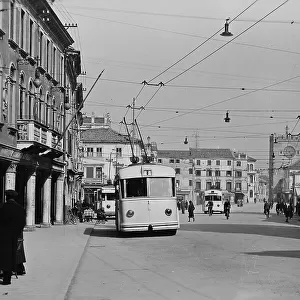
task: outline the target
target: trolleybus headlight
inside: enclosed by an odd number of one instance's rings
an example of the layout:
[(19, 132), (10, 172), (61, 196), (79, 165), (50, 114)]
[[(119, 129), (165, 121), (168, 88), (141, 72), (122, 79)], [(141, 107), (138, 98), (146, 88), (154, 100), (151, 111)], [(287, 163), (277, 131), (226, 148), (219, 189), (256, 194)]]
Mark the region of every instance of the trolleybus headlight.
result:
[(169, 216), (172, 214), (172, 209), (167, 208), (165, 211), (165, 213), (168, 217)]
[(109, 209), (111, 206), (108, 204), (106, 207)]
[(128, 210), (126, 214), (127, 217), (129, 218), (133, 217), (134, 213), (134, 211), (132, 210)]

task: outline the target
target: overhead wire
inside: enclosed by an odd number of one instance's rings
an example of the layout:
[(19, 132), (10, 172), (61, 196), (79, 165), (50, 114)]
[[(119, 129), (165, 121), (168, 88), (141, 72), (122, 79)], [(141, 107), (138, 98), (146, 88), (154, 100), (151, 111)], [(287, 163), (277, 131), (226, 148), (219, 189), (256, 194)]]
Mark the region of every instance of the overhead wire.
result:
[[(213, 86), (209, 86), (191, 85), (171, 85), (173, 84), (165, 86), (165, 87), (178, 88), (182, 88), (187, 89), (185, 88), (198, 89), (202, 89), (223, 90), (229, 90), (248, 91), (257, 91), (261, 89), (257, 88), (237, 87)], [(136, 85), (140, 85), (141, 83), (137, 81), (132, 81), (116, 79), (102, 78), (101, 81), (105, 81), (119, 83), (132, 84)], [(262, 91), (269, 92), (284, 92), (299, 93), (300, 91), (300, 90), (296, 89), (265, 89)], [(95, 79), (95, 77), (89, 76), (85, 76), (90, 79)]]
[[(266, 89), (270, 88), (270, 87), (278, 85), (292, 80), (300, 77), (300, 75), (297, 75), (281, 81), (266, 86), (258, 89), (254, 91), (250, 91), (246, 93), (232, 97), (207, 105), (195, 110), (195, 111), (199, 111), (207, 108), (210, 107), (223, 103), (240, 98), (253, 93)], [(166, 119), (150, 124), (150, 126), (164, 122), (192, 113), (190, 112), (186, 112), (188, 113), (181, 114), (181, 115)], [(286, 0), (288, 1), (290, 0)]]
[(161, 89), (162, 85), (161, 84), (150, 98), (145, 105), (142, 106), (143, 109), (139, 111), (139, 112), (136, 118), (137, 119), (146, 107), (152, 100), (156, 95), (159, 91)]
[[(107, 8), (95, 7), (91, 8), (86, 6), (82, 6), (70, 5), (69, 7), (77, 9), (94, 10), (92, 11), (98, 10), (108, 12), (113, 12), (129, 14), (146, 15), (156, 16), (169, 17), (183, 18), (194, 19), (218, 20), (222, 20), (221, 18), (213, 17), (202, 16), (190, 15), (175, 14), (165, 13), (150, 12), (144, 11), (135, 11), (116, 9)], [(284, 21), (286, 20), (269, 20), (263, 21), (267, 23), (289, 24), (300, 24), (300, 21), (295, 20), (291, 19), (291, 20)], [(245, 22), (252, 22), (255, 20), (251, 19), (239, 19), (236, 21)]]
[[(76, 26), (75, 28), (71, 27), (71, 29), (75, 29), (73, 32), (75, 33), (75, 37), (76, 37), (75, 43), (77, 42), (78, 47), (80, 51), (81, 58), (81, 63), (83, 67), (84, 70), (86, 70), (85, 64), (82, 51), (82, 46), (81, 39), (77, 24), (76, 20), (73, 18), (66, 8), (61, 0), (60, 1), (60, 6), (65, 13), (66, 16), (68, 17), (69, 23), (73, 23), (77, 25)], [(80, 74), (79, 76), (81, 76), (81, 81), (83, 78), (83, 84), (85, 87), (86, 83), (86, 78), (84, 77)]]
[[(72, 12), (71, 14), (83, 17), (94, 19), (98, 19), (105, 22), (114, 23), (131, 26), (144, 29), (159, 31), (178, 35), (187, 36), (198, 38), (202, 38), (207, 39), (207, 37), (202, 36), (194, 34), (191, 34), (179, 32), (168, 30), (152, 27), (135, 24), (124, 22), (113, 20), (97, 17), (78, 14)], [(276, 51), (281, 52), (293, 54), (300, 55), (300, 52), (283, 49), (274, 48), (265, 46), (251, 44), (238, 42), (233, 42), (233, 44), (250, 47), (258, 48), (272, 51)], [(212, 40), (217, 41), (221, 41), (223, 40), (217, 39), (213, 39)]]
[(271, 11), (264, 16), (248, 27), (236, 36), (206, 56), (202, 59), (191, 66), (182, 72), (170, 79), (164, 83), (166, 85), (171, 82), (173, 81), (187, 72), (191, 69), (193, 68), (220, 50), (239, 37), (252, 28), (267, 17), (273, 13), (284, 5), (291, 0), (285, 0), (285, 1), (276, 7)]
[[(159, 73), (159, 74), (155, 76), (147, 82), (151, 82), (160, 76), (165, 73), (180, 62), (182, 61), (197, 50), (206, 43), (210, 40), (221, 31), (223, 30), (223, 25), (222, 28), (219, 29), (208, 38), (192, 50), (185, 55), (179, 59), (174, 63), (164, 70)], [(241, 15), (251, 7), (257, 2), (260, 0), (256, 0), (252, 3), (236, 16), (229, 22), (229, 24), (239, 17)]]

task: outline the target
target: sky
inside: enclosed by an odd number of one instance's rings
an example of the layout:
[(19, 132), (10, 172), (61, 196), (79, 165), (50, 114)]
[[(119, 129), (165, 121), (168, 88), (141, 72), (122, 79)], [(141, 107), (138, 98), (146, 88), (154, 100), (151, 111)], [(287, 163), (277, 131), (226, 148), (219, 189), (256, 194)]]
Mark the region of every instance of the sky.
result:
[[(112, 128), (121, 133), (126, 133), (125, 126), (119, 123), (125, 118), (127, 123), (131, 123), (133, 118), (132, 104), (135, 97), (135, 116), (144, 140), (149, 136), (157, 145), (159, 150), (187, 150), (191, 148), (228, 148), (246, 153), (257, 160), (257, 165), (262, 168), (267, 167), (269, 151), (269, 135), (273, 133), (283, 134), (287, 125), (291, 134), (298, 134), (300, 129), (299, 115), (300, 77), (300, 34), (300, 0), (154, 0), (150, 1), (136, 0), (56, 0), (53, 4), (53, 8), (59, 15), (63, 23), (76, 23), (78, 27), (67, 29), (75, 41), (73, 46), (82, 52), (82, 68), (86, 75), (80, 76), (87, 93), (101, 72), (105, 70), (85, 102), (83, 112), (89, 115), (93, 114), (101, 116), (109, 112), (112, 122)], [(233, 35), (229, 37), (221, 36), (226, 18), (230, 18), (229, 30)], [(227, 111), (231, 122), (223, 121)], [(187, 136), (188, 144), (183, 143)]]

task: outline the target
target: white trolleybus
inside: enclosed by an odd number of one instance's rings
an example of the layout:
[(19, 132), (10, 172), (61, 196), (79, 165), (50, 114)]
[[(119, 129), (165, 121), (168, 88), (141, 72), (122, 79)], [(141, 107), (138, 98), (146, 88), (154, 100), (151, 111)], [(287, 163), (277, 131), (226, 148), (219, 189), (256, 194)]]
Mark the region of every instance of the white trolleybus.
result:
[(149, 163), (141, 164), (136, 163), (119, 170), (118, 176), (116, 184), (119, 191), (119, 199), (116, 200), (116, 229), (119, 233), (123, 232), (146, 231), (152, 231), (167, 230), (171, 235), (175, 235), (179, 225), (179, 219), (176, 199), (175, 176), (175, 172), (173, 168), (167, 166), (157, 165)]
[(208, 201), (211, 200), (212, 200), (213, 204), (212, 211), (213, 213), (216, 212), (224, 213), (224, 204), (225, 200), (229, 197), (230, 193), (229, 192), (216, 189), (212, 189), (204, 191), (204, 197), (203, 206), (202, 208), (204, 213), (207, 214), (208, 212)]
[(102, 206), (104, 209), (105, 213), (107, 217), (114, 218), (115, 216), (115, 204), (116, 194), (116, 190), (114, 185), (105, 185), (100, 188), (100, 193), (102, 201)]

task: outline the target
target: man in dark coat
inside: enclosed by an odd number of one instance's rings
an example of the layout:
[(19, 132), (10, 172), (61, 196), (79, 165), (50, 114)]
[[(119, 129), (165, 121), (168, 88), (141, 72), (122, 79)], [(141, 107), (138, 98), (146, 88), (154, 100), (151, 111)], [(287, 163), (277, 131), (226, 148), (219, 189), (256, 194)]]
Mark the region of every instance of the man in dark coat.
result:
[(26, 213), (23, 207), (16, 202), (17, 196), (18, 198), (18, 193), (13, 190), (5, 190), (6, 198), (6, 202), (0, 210), (0, 245), (1, 243), (0, 252), (0, 269), (3, 270), (3, 285), (11, 284), (11, 279), (12, 271), (16, 270), (17, 259), (16, 254), (17, 254), (18, 238), (21, 235), (26, 223)]
[(188, 215), (188, 222), (190, 222), (190, 220), (192, 217), (193, 221), (195, 221), (194, 212), (195, 208), (193, 203), (190, 199), (189, 203), (188, 208), (189, 217)]

